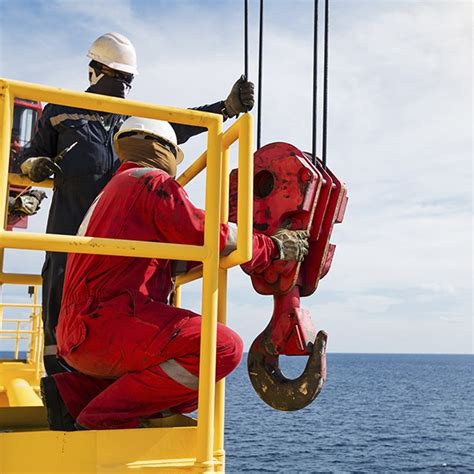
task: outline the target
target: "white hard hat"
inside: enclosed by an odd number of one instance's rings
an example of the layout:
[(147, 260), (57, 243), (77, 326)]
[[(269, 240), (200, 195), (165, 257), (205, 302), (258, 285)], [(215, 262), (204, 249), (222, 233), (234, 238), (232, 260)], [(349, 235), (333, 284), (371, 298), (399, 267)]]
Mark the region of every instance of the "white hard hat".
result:
[(125, 120), (114, 136), (114, 141), (117, 141), (121, 135), (127, 132), (139, 132), (160, 138), (173, 145), (176, 150), (176, 160), (178, 164), (182, 162), (184, 158), (184, 153), (178, 145), (175, 131), (169, 123), (165, 121), (158, 120), (139, 117), (130, 117)]
[(92, 59), (113, 69), (134, 75), (138, 75), (136, 52), (134, 47), (128, 38), (121, 34), (113, 32), (102, 35), (93, 42), (88, 52), (87, 56)]

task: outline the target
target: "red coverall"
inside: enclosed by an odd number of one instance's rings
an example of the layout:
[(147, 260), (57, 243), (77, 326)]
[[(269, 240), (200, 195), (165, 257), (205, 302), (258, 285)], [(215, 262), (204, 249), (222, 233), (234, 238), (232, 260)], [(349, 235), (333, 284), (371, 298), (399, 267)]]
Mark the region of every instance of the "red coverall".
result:
[[(172, 413), (186, 413), (197, 409), (201, 317), (190, 311), (169, 306), (167, 302), (172, 287), (171, 268), (172, 262), (168, 260), (80, 254), (70, 254), (68, 258), (61, 311), (57, 328), (58, 354), (79, 372), (60, 373), (54, 376), (59, 391), (70, 413), (80, 425), (92, 429), (131, 428), (139, 426), (141, 418)], [(157, 169), (143, 168), (133, 163), (124, 163), (92, 205), (78, 234), (100, 237), (203, 245), (204, 212), (193, 205), (182, 187), (166, 173)], [(217, 332), (217, 381), (229, 374), (240, 362), (243, 348), (241, 338), (228, 327), (219, 324)], [(253, 234), (253, 259), (244, 266), (246, 271), (261, 271), (270, 263), (276, 250), (271, 238), (261, 234)], [(221, 224), (220, 234), (221, 252), (229, 243), (229, 227)]]

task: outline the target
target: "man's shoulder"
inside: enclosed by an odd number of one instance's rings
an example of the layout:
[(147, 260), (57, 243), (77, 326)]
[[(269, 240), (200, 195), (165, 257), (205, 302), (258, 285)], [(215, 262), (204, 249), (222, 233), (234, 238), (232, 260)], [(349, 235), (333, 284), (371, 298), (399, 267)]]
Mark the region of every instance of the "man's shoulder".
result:
[(142, 179), (147, 178), (147, 182), (155, 181), (162, 182), (168, 180), (174, 180), (167, 173), (159, 169), (155, 168), (139, 166), (134, 166), (130, 163), (125, 163), (120, 166), (116, 173), (114, 178), (120, 178), (125, 180), (132, 179)]
[(47, 103), (44, 108), (43, 113), (53, 114), (62, 113), (68, 113), (75, 112), (82, 113), (89, 112), (93, 113), (93, 111), (81, 108), (63, 105), (51, 103)]
[(63, 123), (68, 124), (71, 122), (96, 120), (95, 112), (75, 107), (61, 105), (48, 103), (43, 110), (43, 120), (49, 120), (53, 127)]
[(168, 174), (158, 169), (142, 167), (129, 167), (122, 165), (116, 172), (104, 189), (103, 194), (103, 200), (108, 202), (110, 201), (116, 203), (133, 199), (137, 201), (152, 200), (166, 196), (170, 197), (178, 194), (173, 187), (168, 185), (167, 181), (175, 181)]
[(127, 182), (129, 186), (135, 184), (138, 186), (146, 186), (150, 191), (156, 189), (168, 189), (172, 194), (175, 189), (181, 186), (168, 174), (160, 169), (138, 166), (131, 166), (128, 164), (123, 164), (117, 171), (112, 181), (115, 181), (117, 185), (125, 184)]
[[(101, 120), (100, 115), (97, 111), (81, 108), (48, 103), (44, 108), (43, 113), (43, 117), (49, 120), (53, 126), (60, 125), (58, 124), (70, 125), (79, 122), (79, 123), (95, 121), (99, 122)], [(124, 116), (118, 114), (114, 114), (118, 119), (124, 120)]]

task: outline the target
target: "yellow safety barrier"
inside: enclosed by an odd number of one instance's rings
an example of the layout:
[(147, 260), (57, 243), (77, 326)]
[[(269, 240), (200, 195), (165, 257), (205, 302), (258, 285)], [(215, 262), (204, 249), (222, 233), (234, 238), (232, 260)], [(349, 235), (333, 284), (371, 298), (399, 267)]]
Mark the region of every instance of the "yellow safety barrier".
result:
[[(10, 185), (27, 187), (33, 185), (38, 186), (38, 183), (32, 183), (30, 179), (24, 176), (12, 173), (9, 173), (8, 177), (8, 181)], [(53, 188), (55, 182), (51, 179), (47, 179), (42, 182), (40, 186), (46, 188)]]
[[(206, 167), (204, 244), (200, 246), (60, 235), (55, 234), (17, 233), (0, 229), (0, 283), (36, 284), (40, 279), (39, 275), (13, 274), (3, 273), (3, 249), (8, 248), (108, 255), (163, 258), (174, 260), (189, 260), (202, 262), (202, 293), (201, 352), (197, 436), (194, 469), (201, 472), (212, 472), (224, 470), (223, 432), (224, 428), (224, 383), (215, 384), (216, 335), (217, 320), (225, 323), (227, 269), (250, 260), (252, 249), (252, 206), (253, 182), (252, 117), (245, 113), (226, 132), (222, 134), (222, 119), (220, 115), (191, 110), (185, 110), (79, 92), (68, 91), (39, 85), (0, 79), (0, 216), (6, 218), (8, 190), (9, 184), (38, 185), (15, 175), (8, 175), (8, 168), (13, 108), (13, 99), (17, 97), (92, 110), (164, 120), (175, 123), (205, 127), (208, 131), (207, 149), (177, 180), (184, 185)], [(228, 220), (228, 194), (229, 147), (237, 140), (239, 145), (238, 216), (237, 249), (222, 259), (219, 254), (219, 224)], [(49, 180), (39, 185), (45, 187), (52, 186)], [(178, 283), (177, 302), (180, 298), (180, 283)]]

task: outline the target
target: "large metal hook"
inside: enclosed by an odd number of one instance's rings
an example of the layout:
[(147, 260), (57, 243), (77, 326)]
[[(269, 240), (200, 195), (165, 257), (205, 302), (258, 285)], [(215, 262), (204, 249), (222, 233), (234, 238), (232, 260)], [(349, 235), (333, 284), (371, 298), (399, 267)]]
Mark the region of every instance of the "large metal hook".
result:
[[(293, 411), (301, 409), (310, 404), (320, 393), (326, 379), (326, 356), (327, 334), (323, 331), (319, 331), (316, 337), (308, 312), (299, 308), (299, 288), (295, 287), (289, 294), (275, 296), (275, 309), (270, 323), (260, 335), (254, 341), (248, 354), (247, 364), (249, 376), (252, 384), (259, 397), (272, 408), (284, 411)], [(309, 357), (303, 373), (295, 379), (287, 379), (279, 367), (279, 358), (281, 354), (292, 355), (308, 355)]]
[(274, 409), (285, 411), (293, 411), (301, 409), (312, 403), (322, 390), (326, 377), (326, 352), (327, 334), (323, 331), (319, 331), (313, 346), (312, 352), (309, 357), (303, 373), (295, 379), (289, 379), (285, 377), (279, 367), (279, 355), (272, 355), (267, 351), (262, 343), (265, 336), (261, 334), (253, 343), (248, 355), (248, 370), (251, 382), (255, 390), (262, 400)]

